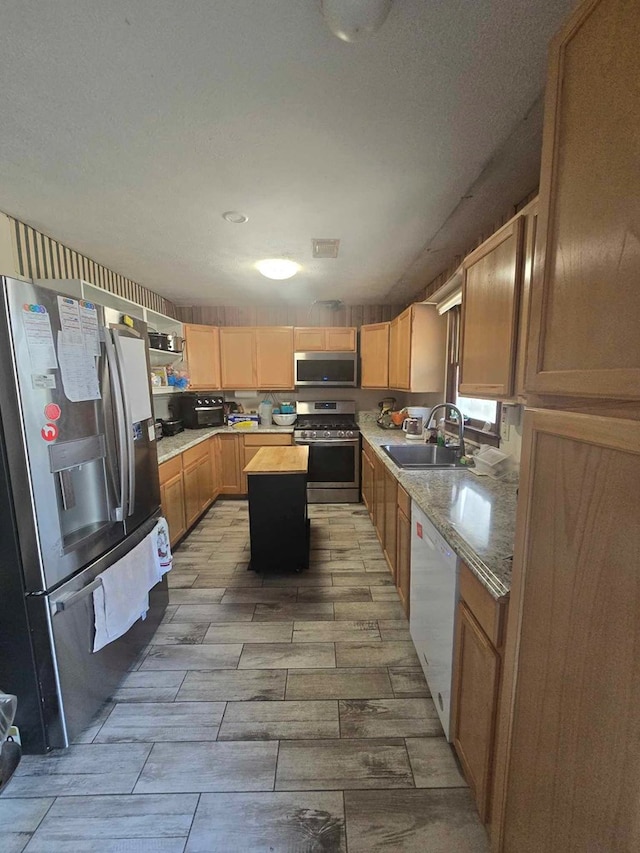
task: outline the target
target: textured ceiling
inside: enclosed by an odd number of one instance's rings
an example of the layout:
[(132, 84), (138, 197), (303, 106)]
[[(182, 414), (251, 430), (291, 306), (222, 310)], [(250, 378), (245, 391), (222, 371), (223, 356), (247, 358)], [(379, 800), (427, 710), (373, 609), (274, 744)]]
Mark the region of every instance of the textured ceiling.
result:
[[(181, 304), (296, 302), (338, 298), (351, 303), (396, 302), (439, 272), (465, 234), (481, 227), (491, 207), (507, 206), (536, 185), (541, 109), (531, 109), (543, 88), (548, 40), (574, 2), (561, 0), (396, 0), (384, 27), (369, 41), (347, 45), (330, 34), (322, 19), (319, 0), (107, 0), (3, 0), (0, 21), (0, 208)], [(285, 255), (303, 265), (298, 277), (286, 283), (267, 283), (252, 266), (260, 258)], [(337, 260), (311, 260), (312, 237), (341, 239)], [(220, 214), (235, 209), (250, 217), (244, 226), (228, 224)], [(459, 204), (469, 194), (475, 195), (475, 205)]]

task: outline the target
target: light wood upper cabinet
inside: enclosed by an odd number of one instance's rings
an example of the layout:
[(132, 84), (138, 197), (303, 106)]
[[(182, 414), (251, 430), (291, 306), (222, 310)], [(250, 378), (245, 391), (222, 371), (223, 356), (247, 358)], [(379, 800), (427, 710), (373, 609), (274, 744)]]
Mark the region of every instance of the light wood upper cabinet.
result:
[(418, 303), (409, 307), (390, 323), (389, 360), (389, 388), (414, 392), (426, 392), (443, 393), (444, 387), (446, 348), (446, 317), (438, 315), (435, 305)]
[(220, 332), (220, 346), (222, 385), (224, 389), (240, 389), (289, 390), (293, 388), (293, 327), (221, 327)]
[(186, 359), (189, 369), (190, 389), (214, 390), (221, 387), (219, 338), (219, 328), (205, 325), (185, 324), (183, 328), (186, 346)]
[(294, 332), (294, 348), (296, 352), (315, 351), (355, 351), (357, 347), (357, 330), (353, 327), (295, 327)]
[(272, 390), (281, 389), (286, 390), (293, 389), (294, 385), (293, 366), (293, 327), (259, 327), (255, 329), (256, 339), (256, 371), (257, 387)]
[(227, 389), (249, 389), (256, 388), (256, 360), (255, 331), (253, 327), (221, 327), (220, 332), (220, 351), (222, 388)]
[(515, 396), (521, 400), (526, 397), (525, 381), (526, 377), (526, 362), (529, 333), (531, 294), (535, 264), (535, 249), (536, 245), (539, 202), (537, 198), (521, 211), (524, 222), (523, 251), (523, 258), (519, 306), (515, 384)]
[(361, 388), (376, 388), (387, 389), (389, 385), (389, 322), (380, 323), (362, 326), (360, 330), (361, 378)]
[(638, 401), (640, 397), (640, 280), (640, 171), (638, 167), (638, 80), (640, 76), (640, 16), (637, 3), (630, 0), (591, 0), (582, 4), (551, 45), (545, 112), (541, 172), (538, 247), (532, 303), (530, 356), (527, 373), (527, 390), (540, 395), (561, 395)]
[(497, 399), (511, 398), (514, 392), (514, 382), (522, 256), (523, 217), (519, 216), (513, 219), (467, 257), (463, 263), (464, 272), (459, 390), (461, 394), (474, 397)]

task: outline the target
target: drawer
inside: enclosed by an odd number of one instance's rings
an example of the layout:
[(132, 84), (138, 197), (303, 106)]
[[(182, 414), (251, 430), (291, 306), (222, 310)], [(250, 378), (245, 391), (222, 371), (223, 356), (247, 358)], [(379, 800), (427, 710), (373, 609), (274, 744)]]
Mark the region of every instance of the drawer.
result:
[(405, 489), (398, 483), (397, 498), (397, 505), (410, 520), (411, 516), (411, 499)]
[(503, 645), (508, 603), (507, 597), (496, 601), (465, 563), (461, 561), (459, 579), (459, 596), (465, 603), (496, 649), (500, 649)]
[(182, 455), (178, 454), (177, 456), (159, 465), (159, 474), (160, 484), (162, 485), (182, 472)]
[(244, 447), (251, 447), (274, 446), (287, 446), (292, 444), (292, 434), (267, 434), (255, 435), (244, 435)]
[(194, 464), (196, 461), (209, 454), (209, 439), (205, 439), (197, 445), (183, 452), (182, 457), (182, 463), (184, 468), (188, 467)]

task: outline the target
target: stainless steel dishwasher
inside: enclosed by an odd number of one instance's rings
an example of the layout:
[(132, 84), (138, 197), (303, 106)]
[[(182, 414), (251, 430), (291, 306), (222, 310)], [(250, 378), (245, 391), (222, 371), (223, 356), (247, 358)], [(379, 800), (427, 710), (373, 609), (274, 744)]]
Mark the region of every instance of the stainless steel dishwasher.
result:
[(457, 590), (457, 556), (417, 504), (412, 501), (411, 574), (410, 597), (410, 632), (446, 736), (450, 741), (450, 711), (455, 609)]

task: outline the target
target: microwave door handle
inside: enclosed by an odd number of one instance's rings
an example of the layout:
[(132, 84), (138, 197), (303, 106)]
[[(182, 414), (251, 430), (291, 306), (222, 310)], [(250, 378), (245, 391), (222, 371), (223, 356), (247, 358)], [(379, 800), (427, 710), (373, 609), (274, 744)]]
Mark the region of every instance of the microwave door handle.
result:
[(106, 330), (104, 340), (112, 392), (111, 396), (114, 404), (117, 435), (119, 479), (118, 494), (118, 505), (115, 510), (116, 520), (123, 521), (128, 499), (127, 491), (128, 479), (125, 475), (127, 468), (127, 434), (123, 400), (115, 350), (110, 331)]
[(195, 411), (220, 411), (224, 408), (221, 406), (213, 406), (209, 407), (201, 406), (197, 406), (193, 407), (194, 412)]
[(127, 493), (127, 500), (124, 508), (127, 516), (133, 515), (135, 504), (135, 466), (134, 462), (135, 454), (133, 426), (130, 401), (126, 381), (126, 374), (124, 362), (124, 358), (119, 335), (117, 330), (113, 329), (112, 333), (120, 380), (120, 389), (123, 403), (125, 424), (127, 457), (126, 478), (128, 482)]

